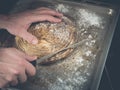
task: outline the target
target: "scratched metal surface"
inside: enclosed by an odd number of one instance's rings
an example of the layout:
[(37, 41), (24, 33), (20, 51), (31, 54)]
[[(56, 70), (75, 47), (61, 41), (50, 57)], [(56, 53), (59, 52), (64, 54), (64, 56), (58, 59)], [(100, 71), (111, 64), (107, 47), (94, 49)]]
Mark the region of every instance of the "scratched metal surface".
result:
[[(33, 9), (37, 7), (43, 6), (51, 8), (61, 12), (72, 19), (74, 23), (76, 23), (78, 42), (82, 42), (74, 51), (70, 56), (56, 63), (55, 63), (48, 65), (37, 65), (36, 67), (37, 73), (34, 77), (30, 78), (29, 78), (27, 82), (21, 85), (16, 89), (23, 90), (89, 90), (87, 89), (95, 90), (98, 86), (100, 78), (102, 73), (102, 69), (104, 68), (104, 62), (105, 64), (107, 54), (110, 44), (114, 30), (115, 25), (115, 21), (117, 17), (117, 14), (114, 8), (103, 7), (92, 4), (86, 3), (76, 3), (60, 1), (49, 1), (43, 0), (45, 1), (37, 0), (20, 0), (16, 6), (11, 13), (14, 13), (24, 11), (29, 9)], [(85, 43), (81, 41), (86, 40)], [(8, 90), (12, 90), (9, 87)]]

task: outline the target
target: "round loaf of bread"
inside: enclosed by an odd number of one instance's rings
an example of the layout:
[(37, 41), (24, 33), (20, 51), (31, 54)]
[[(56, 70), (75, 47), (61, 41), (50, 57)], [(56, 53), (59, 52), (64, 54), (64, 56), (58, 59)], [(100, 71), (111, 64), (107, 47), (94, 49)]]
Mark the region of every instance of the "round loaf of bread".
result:
[[(27, 54), (29, 55), (38, 56), (36, 57), (40, 58), (42, 57), (58, 51), (65, 48), (74, 43), (75, 43), (76, 37), (75, 39), (76, 35), (76, 32), (75, 27), (72, 21), (66, 17), (64, 16), (62, 19), (62, 21), (58, 23), (45, 22), (41, 22), (34, 24), (32, 24), (28, 30), (28, 32), (29, 32), (37, 37), (38, 41), (38, 44), (34, 45), (30, 43), (27, 42), (27, 41), (20, 37), (16, 36), (15, 39), (17, 48), (21, 50)], [(65, 50), (51, 57), (47, 60), (45, 60), (40, 64), (44, 64), (60, 60), (68, 56), (73, 50), (74, 49), (68, 49), (66, 50)]]

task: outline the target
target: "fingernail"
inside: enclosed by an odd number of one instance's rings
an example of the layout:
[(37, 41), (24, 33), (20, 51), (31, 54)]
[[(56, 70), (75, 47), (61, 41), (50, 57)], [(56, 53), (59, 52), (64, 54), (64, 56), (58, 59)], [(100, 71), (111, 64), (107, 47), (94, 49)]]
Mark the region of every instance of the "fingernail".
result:
[(37, 44), (38, 42), (38, 40), (34, 39), (36, 40), (32, 40), (32, 44)]

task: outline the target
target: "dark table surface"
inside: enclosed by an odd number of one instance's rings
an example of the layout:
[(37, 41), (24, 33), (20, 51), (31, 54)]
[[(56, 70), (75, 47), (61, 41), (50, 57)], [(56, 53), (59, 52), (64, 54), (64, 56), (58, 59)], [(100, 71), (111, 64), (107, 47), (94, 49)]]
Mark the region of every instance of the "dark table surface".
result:
[[(120, 73), (119, 67), (120, 69), (120, 17), (119, 17), (116, 29), (115, 28), (115, 32), (112, 42), (108, 55), (104, 71), (103, 72), (103, 73), (100, 84), (99, 89), (100, 90), (120, 90), (120, 86), (119, 88), (120, 82), (120, 75), (119, 71)], [(7, 14), (5, 13), (9, 12), (10, 8), (11, 10), (15, 4), (18, 0), (0, 0), (0, 13)], [(95, 0), (93, 1), (97, 1), (109, 3), (120, 6), (120, 0)], [(76, 1), (81, 1), (79, 0), (73, 0)]]

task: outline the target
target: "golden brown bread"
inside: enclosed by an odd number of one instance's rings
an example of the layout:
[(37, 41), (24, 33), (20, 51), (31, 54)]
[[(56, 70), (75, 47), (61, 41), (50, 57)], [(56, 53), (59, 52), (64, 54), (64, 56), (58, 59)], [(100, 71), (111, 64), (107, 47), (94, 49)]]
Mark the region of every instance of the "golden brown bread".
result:
[[(58, 23), (43, 22), (32, 25), (31, 26), (28, 30), (28, 32), (29, 32), (36, 36), (39, 41), (38, 44), (34, 45), (29, 43), (25, 40), (24, 40), (21, 38), (17, 36), (16, 35), (15, 41), (16, 39), (16, 44), (17, 48), (21, 50), (27, 54), (30, 55), (37, 56), (38, 58), (42, 57), (51, 53), (53, 53), (66, 47), (74, 43), (75, 41), (75, 29), (74, 25), (71, 20), (66, 17), (63, 17), (63, 18), (62, 22)], [(62, 59), (63, 58), (67, 57), (73, 50), (74, 49), (68, 49), (66, 50), (61, 52), (57, 54), (50, 58), (48, 59), (50, 60), (46, 60), (43, 62), (41, 63), (47, 63)]]

